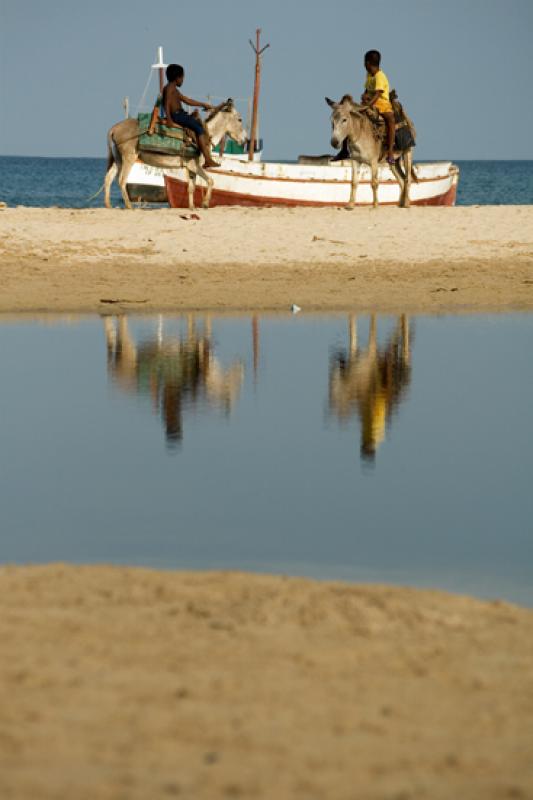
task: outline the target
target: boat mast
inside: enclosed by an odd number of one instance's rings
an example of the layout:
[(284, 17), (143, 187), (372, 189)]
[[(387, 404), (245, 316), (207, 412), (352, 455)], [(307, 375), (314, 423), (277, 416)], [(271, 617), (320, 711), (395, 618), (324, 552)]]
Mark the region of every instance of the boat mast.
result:
[(157, 69), (159, 72), (159, 90), (161, 94), (165, 83), (165, 70), (167, 65), (163, 61), (163, 47), (159, 45), (158, 50), (158, 62), (152, 65), (152, 69)]
[(251, 132), (251, 136), (249, 144), (249, 153), (248, 155), (249, 161), (253, 161), (257, 135), (258, 121), (258, 104), (260, 88), (261, 68), (261, 57), (264, 52), (270, 45), (268, 44), (262, 48), (260, 46), (260, 39), (261, 29), (256, 29), (256, 45), (250, 39), (249, 42), (256, 55), (255, 66), (255, 74)]

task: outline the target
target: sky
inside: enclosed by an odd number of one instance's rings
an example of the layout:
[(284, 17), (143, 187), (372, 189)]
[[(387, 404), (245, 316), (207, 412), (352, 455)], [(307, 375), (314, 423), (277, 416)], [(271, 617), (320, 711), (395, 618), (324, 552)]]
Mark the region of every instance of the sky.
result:
[[(254, 57), (248, 41), (260, 26), (263, 42), (271, 44), (263, 58), (260, 124), (267, 159), (293, 159), (302, 153), (315, 154), (331, 152), (329, 110), (324, 101), (325, 95), (337, 99), (347, 92), (359, 97), (364, 82), (363, 55), (368, 48), (381, 50), (383, 68), (418, 130), (417, 159), (528, 159), (532, 157), (533, 106), (533, 0), (373, 0), (331, 0), (326, 3), (315, 0), (231, 0), (224, 2), (181, 0), (84, 0), (0, 0), (0, 155), (105, 156), (107, 129), (123, 117), (122, 101), (126, 95), (135, 114), (159, 46), (163, 46), (165, 61), (181, 63), (187, 71), (183, 92), (199, 100), (211, 96), (246, 98), (253, 93)], [(155, 72), (147, 97), (154, 100), (157, 90)]]

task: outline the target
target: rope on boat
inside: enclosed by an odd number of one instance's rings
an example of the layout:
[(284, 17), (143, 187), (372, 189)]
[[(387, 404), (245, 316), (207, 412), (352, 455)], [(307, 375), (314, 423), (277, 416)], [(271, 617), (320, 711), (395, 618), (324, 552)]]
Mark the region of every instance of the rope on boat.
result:
[(149, 86), (151, 81), (152, 76), (152, 72), (150, 71), (144, 90), (140, 99), (137, 105), (137, 113), (139, 112), (144, 105), (144, 103), (148, 89)]

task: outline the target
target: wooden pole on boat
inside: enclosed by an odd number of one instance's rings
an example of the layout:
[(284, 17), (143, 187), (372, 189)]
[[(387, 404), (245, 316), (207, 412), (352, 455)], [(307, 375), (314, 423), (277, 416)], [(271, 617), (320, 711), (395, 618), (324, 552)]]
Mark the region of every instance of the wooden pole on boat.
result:
[(260, 88), (261, 68), (261, 57), (264, 52), (270, 45), (268, 44), (262, 48), (260, 46), (260, 39), (261, 29), (256, 29), (256, 44), (249, 40), (250, 44), (256, 55), (253, 103), (252, 115), (251, 134), (248, 157), (249, 161), (253, 161), (257, 136), (258, 116), (258, 104)]

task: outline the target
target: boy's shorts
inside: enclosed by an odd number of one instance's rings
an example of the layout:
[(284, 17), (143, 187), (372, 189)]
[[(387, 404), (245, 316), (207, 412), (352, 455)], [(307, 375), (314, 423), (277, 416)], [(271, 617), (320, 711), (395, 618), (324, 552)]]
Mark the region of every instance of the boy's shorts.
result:
[(180, 125), (185, 128), (190, 129), (198, 135), (202, 135), (204, 132), (204, 128), (201, 122), (191, 115), (182, 110), (172, 114), (172, 118), (175, 123)]
[(391, 103), (387, 100), (381, 98), (376, 101), (374, 107), (380, 114), (389, 113), (393, 113), (393, 109)]

